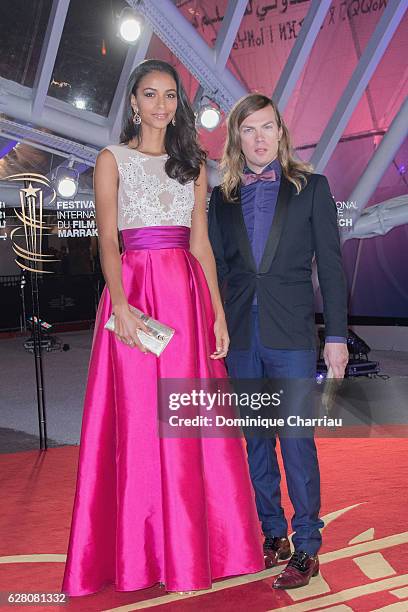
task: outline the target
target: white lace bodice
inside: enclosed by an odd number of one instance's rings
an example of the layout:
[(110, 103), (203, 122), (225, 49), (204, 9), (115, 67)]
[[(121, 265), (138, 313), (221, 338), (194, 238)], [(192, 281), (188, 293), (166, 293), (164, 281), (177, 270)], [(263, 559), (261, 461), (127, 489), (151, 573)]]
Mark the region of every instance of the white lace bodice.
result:
[(191, 227), (191, 218), (194, 205), (194, 181), (183, 185), (167, 176), (164, 167), (168, 155), (150, 156), (123, 145), (110, 145), (106, 147), (115, 157), (119, 173), (118, 206), (118, 230), (148, 226), (175, 225)]

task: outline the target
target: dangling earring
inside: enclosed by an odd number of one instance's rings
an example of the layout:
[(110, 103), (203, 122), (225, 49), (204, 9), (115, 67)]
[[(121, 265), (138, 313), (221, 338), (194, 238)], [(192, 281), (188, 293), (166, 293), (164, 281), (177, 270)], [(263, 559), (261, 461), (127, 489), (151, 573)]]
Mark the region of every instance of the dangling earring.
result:
[(142, 122), (141, 117), (138, 112), (138, 109), (135, 113), (133, 117), (133, 121), (134, 125), (140, 125)]
[(175, 126), (176, 124), (175, 116), (174, 115), (171, 121), (172, 125)]

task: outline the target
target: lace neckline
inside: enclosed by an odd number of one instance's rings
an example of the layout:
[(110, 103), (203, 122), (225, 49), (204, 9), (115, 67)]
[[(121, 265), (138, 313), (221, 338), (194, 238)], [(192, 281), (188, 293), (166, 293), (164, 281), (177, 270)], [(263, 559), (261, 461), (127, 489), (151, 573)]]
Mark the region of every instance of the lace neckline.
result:
[(144, 153), (135, 148), (129, 146), (125, 144), (123, 146), (129, 150), (137, 153), (140, 155), (150, 158), (155, 159), (157, 158), (158, 159), (166, 157), (166, 158), (169, 157), (167, 153), (159, 155), (155, 155), (149, 154)]

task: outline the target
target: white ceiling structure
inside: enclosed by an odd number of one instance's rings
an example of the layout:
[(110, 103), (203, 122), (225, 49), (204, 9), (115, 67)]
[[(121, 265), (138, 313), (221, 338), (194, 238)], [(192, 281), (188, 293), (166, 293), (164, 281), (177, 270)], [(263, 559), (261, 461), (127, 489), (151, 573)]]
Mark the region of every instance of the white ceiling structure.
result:
[[(200, 92), (206, 95), (227, 112), (237, 99), (247, 92), (243, 85), (226, 66), (236, 36), (248, 5), (247, 0), (230, 0), (213, 49), (209, 46), (171, 0), (127, 0), (127, 4), (142, 15), (145, 21), (143, 32), (137, 46), (129, 46), (109, 112), (106, 117), (87, 110), (81, 110), (68, 103), (47, 95), (69, 7), (70, 0), (54, 0), (49, 18), (33, 88), (0, 77), (0, 136), (93, 166), (98, 150), (107, 144), (118, 140), (127, 81), (132, 70), (146, 55), (153, 32), (184, 65), (200, 84)], [(406, 0), (394, 0), (388, 2), (326, 127), (311, 160), (317, 171), (322, 172), (336, 147), (348, 122), (406, 11)], [(272, 95), (281, 111), (285, 109), (329, 9), (332, 0), (311, 0), (305, 20)], [(359, 216), (406, 136), (408, 123), (408, 103), (404, 102), (355, 188), (351, 199), (357, 199), (360, 207), (355, 216)]]

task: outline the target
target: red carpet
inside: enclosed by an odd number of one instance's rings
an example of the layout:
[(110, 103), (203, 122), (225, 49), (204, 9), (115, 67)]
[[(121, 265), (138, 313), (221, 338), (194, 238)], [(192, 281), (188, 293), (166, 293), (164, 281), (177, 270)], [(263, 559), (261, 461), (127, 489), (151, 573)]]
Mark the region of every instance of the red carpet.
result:
[[(233, 579), (218, 583), (212, 593), (195, 596), (169, 596), (158, 587), (131, 593), (117, 593), (111, 587), (98, 594), (81, 598), (71, 598), (67, 605), (14, 606), (14, 609), (99, 611), (112, 609), (131, 610), (148, 607), (168, 611), (186, 612), (194, 610), (232, 612), (263, 612), (276, 609), (297, 612), (313, 610), (330, 610), (334, 612), (386, 610), (390, 612), (408, 612), (408, 461), (406, 440), (400, 439), (319, 439), (318, 443), (322, 480), (322, 516), (326, 517), (327, 525), (323, 531), (324, 545), (321, 551), (321, 575), (302, 591), (274, 592), (270, 587), (275, 571), (271, 570), (262, 575)], [(0, 593), (21, 592), (59, 592), (63, 572), (63, 562), (57, 557), (41, 563), (41, 557), (30, 558), (25, 563), (23, 555), (64, 555), (66, 551), (75, 481), (78, 447), (64, 447), (40, 453), (32, 451), (0, 456), (1, 497), (0, 518)], [(284, 504), (289, 518), (291, 509), (284, 491)], [(2, 601), (1, 610), (13, 609)]]

